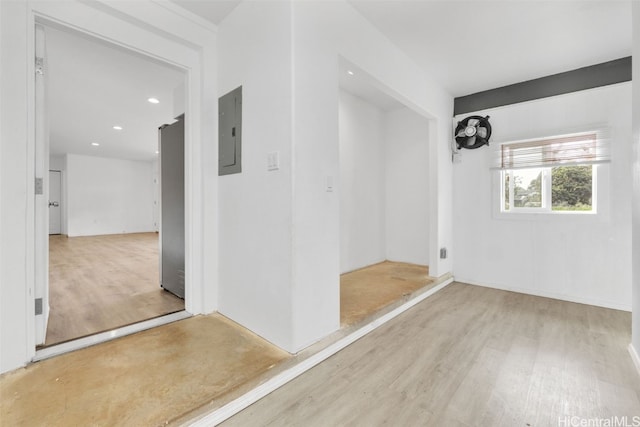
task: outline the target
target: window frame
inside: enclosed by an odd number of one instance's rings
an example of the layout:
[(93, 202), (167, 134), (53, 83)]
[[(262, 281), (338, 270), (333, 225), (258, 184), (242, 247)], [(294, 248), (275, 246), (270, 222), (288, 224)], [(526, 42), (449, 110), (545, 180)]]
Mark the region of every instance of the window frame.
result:
[[(502, 213), (509, 214), (520, 214), (524, 213), (537, 214), (570, 215), (574, 214), (581, 215), (596, 215), (598, 212), (598, 164), (581, 165), (550, 166), (540, 167), (528, 169), (540, 170), (542, 174), (541, 179), (541, 207), (515, 207), (514, 198), (513, 184), (509, 188), (509, 199), (510, 205), (509, 209), (505, 209), (505, 176), (510, 173), (510, 184), (514, 183), (513, 172), (520, 169), (506, 169), (500, 170), (500, 181), (501, 185), (499, 206)], [(553, 210), (552, 191), (552, 169), (555, 167), (570, 167), (573, 166), (591, 166), (591, 184), (592, 188), (591, 193), (591, 210), (586, 211), (578, 210)]]
[[(603, 126), (595, 126), (586, 128), (578, 129), (573, 133), (561, 132), (555, 132), (547, 136), (533, 138), (504, 140), (504, 142), (492, 144), (494, 151), (493, 167), (491, 167), (491, 193), (492, 215), (493, 219), (519, 220), (542, 220), (578, 222), (607, 222), (610, 218), (610, 160), (592, 162), (586, 163), (592, 165), (592, 211), (553, 211), (551, 204), (551, 167), (562, 165), (552, 165), (536, 167), (540, 169), (548, 169), (547, 175), (548, 187), (545, 192), (545, 175), (544, 171), (542, 188), (543, 205), (549, 208), (521, 208), (504, 210), (504, 172), (518, 169), (502, 169), (502, 147), (508, 144), (529, 143), (551, 139), (570, 137), (575, 135), (595, 133), (598, 140), (609, 137), (609, 129)], [(513, 200), (513, 193), (510, 193), (510, 200)], [(565, 165), (581, 165), (579, 163)]]

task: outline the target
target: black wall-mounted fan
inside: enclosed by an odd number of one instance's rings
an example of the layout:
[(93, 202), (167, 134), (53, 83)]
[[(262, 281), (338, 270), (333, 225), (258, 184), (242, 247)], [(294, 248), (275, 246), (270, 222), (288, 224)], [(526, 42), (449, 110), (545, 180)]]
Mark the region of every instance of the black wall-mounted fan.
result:
[(484, 117), (478, 116), (470, 116), (458, 122), (455, 131), (455, 138), (458, 149), (464, 148), (469, 149), (475, 149), (484, 145), (488, 145), (491, 134), (491, 126), (488, 120), (489, 116)]

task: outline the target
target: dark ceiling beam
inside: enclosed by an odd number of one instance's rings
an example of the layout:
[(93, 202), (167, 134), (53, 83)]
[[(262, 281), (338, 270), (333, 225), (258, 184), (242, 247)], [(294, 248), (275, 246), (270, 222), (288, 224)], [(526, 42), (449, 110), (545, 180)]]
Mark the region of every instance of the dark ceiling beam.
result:
[(631, 56), (540, 78), (506, 86), (460, 97), (454, 98), (454, 115), (463, 114), (528, 101), (624, 82), (631, 81), (632, 77)]

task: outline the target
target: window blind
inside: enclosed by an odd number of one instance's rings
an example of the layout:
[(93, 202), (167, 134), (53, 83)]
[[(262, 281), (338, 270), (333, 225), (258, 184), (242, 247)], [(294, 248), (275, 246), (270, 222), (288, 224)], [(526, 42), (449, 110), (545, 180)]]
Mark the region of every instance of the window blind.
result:
[(547, 167), (567, 165), (579, 165), (605, 163), (610, 161), (610, 153), (608, 140), (604, 138), (599, 138), (596, 132), (583, 133), (585, 134), (556, 137), (517, 143), (507, 143), (502, 145), (500, 151), (499, 169), (517, 169)]

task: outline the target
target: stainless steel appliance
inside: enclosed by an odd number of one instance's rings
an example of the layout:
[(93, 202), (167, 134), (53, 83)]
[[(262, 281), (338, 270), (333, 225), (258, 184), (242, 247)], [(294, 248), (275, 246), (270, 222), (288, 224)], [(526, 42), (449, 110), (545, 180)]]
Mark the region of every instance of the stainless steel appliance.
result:
[(184, 202), (185, 198), (184, 159), (184, 114), (172, 125), (164, 125), (159, 128), (160, 184), (160, 202), (161, 206), (160, 225), (160, 281), (161, 287), (181, 298), (185, 298), (185, 215)]

